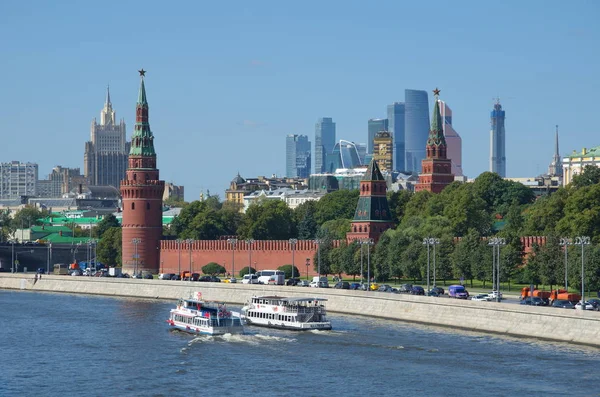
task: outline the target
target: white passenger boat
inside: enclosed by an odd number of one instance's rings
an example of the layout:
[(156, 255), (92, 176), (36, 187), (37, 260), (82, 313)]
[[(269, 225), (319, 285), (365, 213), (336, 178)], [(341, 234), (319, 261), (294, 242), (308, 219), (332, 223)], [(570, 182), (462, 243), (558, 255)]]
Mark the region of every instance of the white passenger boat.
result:
[(177, 329), (194, 334), (222, 335), (227, 334), (238, 334), (243, 332), (243, 326), (240, 313), (235, 311), (229, 311), (224, 303), (203, 301), (201, 293), (199, 292), (187, 299), (180, 299), (177, 304), (177, 308), (171, 309), (169, 318), (167, 322), (171, 327)]
[(332, 328), (331, 323), (327, 319), (324, 303), (328, 299), (311, 297), (290, 298), (275, 296), (253, 296), (247, 304), (242, 309), (242, 317), (247, 324), (275, 328), (297, 330), (329, 330)]

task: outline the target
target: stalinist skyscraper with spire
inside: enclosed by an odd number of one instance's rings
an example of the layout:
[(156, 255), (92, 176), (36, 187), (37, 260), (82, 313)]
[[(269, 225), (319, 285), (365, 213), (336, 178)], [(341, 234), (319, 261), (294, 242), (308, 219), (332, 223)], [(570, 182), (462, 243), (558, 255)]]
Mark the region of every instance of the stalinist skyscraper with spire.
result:
[(107, 87), (106, 100), (100, 115), (100, 123), (94, 118), (91, 125), (91, 140), (85, 143), (84, 164), (84, 173), (90, 185), (109, 185), (119, 189), (121, 180), (124, 179), (127, 168), (128, 155), (130, 144), (126, 140), (126, 125), (122, 118), (117, 125), (116, 114), (112, 107), (109, 90)]

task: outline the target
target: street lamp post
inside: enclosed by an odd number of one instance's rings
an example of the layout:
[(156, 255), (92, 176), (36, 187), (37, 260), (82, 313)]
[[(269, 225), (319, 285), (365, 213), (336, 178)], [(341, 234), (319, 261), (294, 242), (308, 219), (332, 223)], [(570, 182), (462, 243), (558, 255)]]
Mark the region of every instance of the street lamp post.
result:
[(247, 238), (246, 243), (248, 246), (249, 257), (248, 270), (248, 282), (251, 283), (251, 281), (252, 281), (250, 276), (251, 274), (252, 254), (252, 246), (255, 241), (254, 239), (248, 239)]
[(132, 239), (132, 243), (134, 246), (134, 252), (133, 256), (134, 264), (134, 276), (137, 277), (138, 275), (138, 257), (139, 259), (138, 250), (138, 245), (142, 240), (139, 238), (134, 238)]
[(183, 277), (181, 277), (181, 247), (182, 241), (181, 239), (177, 239), (178, 249), (178, 275), (182, 281)]
[(48, 252), (47, 269), (47, 274), (50, 274), (50, 267), (52, 260), (52, 243), (48, 243)]
[(11, 243), (11, 272), (14, 273), (15, 273), (15, 257), (14, 246), (15, 242), (13, 240)]
[[(435, 238), (427, 237), (425, 239), (424, 237), (422, 244), (427, 246), (427, 291), (431, 290), (430, 289), (430, 246), (434, 246), (434, 251), (435, 249), (435, 244), (439, 244), (439, 240)], [(434, 252), (434, 262), (435, 260), (435, 250)], [(435, 281), (434, 284), (435, 286)]]
[(310, 263), (310, 258), (306, 258), (306, 280), (308, 281), (309, 277), (308, 279), (308, 274)]
[(294, 257), (295, 253), (295, 248), (298, 241), (298, 240), (294, 238), (290, 238), (292, 239), (289, 239), (289, 244), (291, 245), (292, 251), (292, 277), (290, 278), (294, 278), (295, 259)]
[(189, 256), (189, 281), (192, 281), (192, 272), (193, 268), (192, 261), (192, 242), (195, 240), (189, 239), (185, 240), (188, 246)]
[(585, 303), (584, 305), (585, 300), (584, 275), (585, 275), (584, 270), (585, 270), (584, 265), (584, 247), (591, 244), (590, 237), (584, 236), (580, 236), (575, 238), (574, 245), (580, 245), (581, 247), (581, 304), (581, 309), (585, 311)]
[(367, 290), (370, 291), (371, 287), (370, 267), (370, 254), (371, 246), (374, 245), (374, 241), (372, 238), (368, 238), (367, 240), (366, 238), (367, 250), (367, 276), (368, 286)]
[[(493, 237), (488, 240), (488, 245), (492, 246), (493, 252), (493, 263), (492, 267), (493, 283), (493, 291), (496, 291), (496, 301), (500, 303), (500, 247), (506, 245), (506, 239), (498, 237)], [(533, 296), (533, 291), (531, 291), (531, 296)]]
[(560, 238), (559, 243), (559, 245), (564, 247), (564, 251), (565, 271), (565, 290), (569, 291), (568, 290), (568, 246), (573, 244), (573, 240), (570, 238)]
[(319, 239), (315, 239), (314, 241), (317, 246), (317, 252), (318, 270), (318, 276), (320, 277), (321, 274), (320, 269), (320, 247), (323, 242), (323, 240)]
[(238, 241), (236, 238), (230, 238), (226, 241), (231, 245), (232, 251), (232, 278), (235, 277), (235, 248)]

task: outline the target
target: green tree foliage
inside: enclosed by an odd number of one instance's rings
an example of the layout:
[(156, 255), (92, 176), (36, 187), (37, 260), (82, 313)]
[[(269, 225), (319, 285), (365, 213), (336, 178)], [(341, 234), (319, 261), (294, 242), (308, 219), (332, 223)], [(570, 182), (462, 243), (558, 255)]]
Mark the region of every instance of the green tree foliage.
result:
[(296, 236), (296, 226), (293, 220), (293, 214), (291, 209), (287, 206), (285, 202), (278, 200), (271, 200), (260, 203), (252, 204), (248, 209), (237, 233), (242, 238), (253, 238), (257, 240), (286, 240)]
[(182, 198), (174, 197), (175, 196), (171, 197), (170, 197), (165, 200), (163, 200), (163, 205), (173, 207), (183, 207), (189, 203), (185, 202)]
[(107, 230), (113, 227), (121, 227), (116, 217), (112, 213), (104, 216), (100, 222), (96, 225), (94, 229), (94, 233), (95, 237), (101, 238)]
[(41, 224), (40, 219), (48, 216), (48, 212), (45, 210), (40, 210), (36, 207), (30, 205), (29, 204), (15, 213), (11, 223), (11, 227), (13, 231), (17, 229), (26, 228), (32, 226)]
[[(287, 264), (277, 268), (277, 270), (283, 271), (285, 274), (285, 278), (287, 279), (292, 278), (292, 274), (293, 274), (294, 279), (295, 278), (300, 278), (301, 274), (297, 266), (292, 266), (291, 264)], [(292, 269), (293, 269), (293, 273), (292, 273)]]
[(535, 200), (535, 196), (532, 190), (520, 183), (502, 179), (498, 174), (490, 172), (484, 172), (475, 179), (473, 186), (475, 190), (475, 194), (483, 199), (486, 204), (486, 210), (490, 215), (499, 214), (503, 216), (507, 213), (509, 206), (515, 201), (522, 205), (531, 203)]
[(297, 225), (298, 234), (298, 238), (301, 239), (306, 240), (314, 238), (317, 234), (318, 227), (315, 216), (317, 209), (317, 201), (307, 201), (299, 205), (294, 211), (294, 219)]
[(121, 227), (111, 227), (104, 232), (102, 238), (98, 243), (96, 250), (97, 257), (99, 262), (111, 267), (119, 266), (123, 263), (128, 263), (134, 260), (131, 258), (122, 258), (122, 231)]
[(170, 231), (179, 238), (183, 239), (206, 240), (215, 240), (222, 236), (233, 235), (235, 234), (242, 216), (230, 207), (224, 207), (218, 200), (218, 196), (211, 196), (203, 201), (195, 201), (184, 207), (181, 212), (173, 221), (170, 227)]
[(469, 229), (475, 229), (482, 237), (490, 234), (492, 226), (492, 216), (486, 211), (486, 202), (480, 197), (477, 194), (473, 184), (463, 184), (458, 186), (453, 190), (451, 195), (444, 196), (446, 204), (443, 214), (449, 220), (454, 236), (459, 237), (465, 236)]
[(536, 259), (539, 263), (539, 277), (541, 282), (546, 285), (552, 286), (561, 284), (560, 281), (565, 279), (563, 274), (564, 264), (562, 251), (557, 235), (552, 234), (547, 236), (546, 243), (537, 250)]
[(321, 225), (318, 235), (326, 235), (330, 238), (334, 240), (342, 240), (346, 238), (346, 234), (351, 231), (351, 220), (347, 219), (337, 219), (328, 221)]
[(571, 184), (572, 188), (577, 189), (583, 187), (597, 185), (600, 183), (600, 167), (595, 166), (591, 165), (586, 165), (581, 173), (577, 175), (574, 175)]
[(407, 222), (410, 218), (415, 217), (422, 217), (425, 215), (427, 207), (427, 202), (432, 198), (433, 194), (429, 191), (423, 190), (412, 195), (410, 199), (404, 208), (404, 217), (402, 220), (403, 224)]
[(315, 218), (317, 224), (322, 224), (328, 221), (342, 219), (352, 219), (356, 208), (359, 195), (359, 190), (339, 190), (330, 193), (321, 198), (317, 203), (316, 209)]
[(388, 197), (389, 207), (391, 215), (391, 219), (396, 223), (394, 224), (400, 224), (405, 214), (405, 210), (408, 203), (412, 197), (414, 193), (406, 190), (402, 190), (394, 192), (388, 192), (387, 197)]
[(476, 229), (469, 229), (465, 236), (462, 237), (455, 245), (455, 247), (451, 257), (452, 266), (454, 275), (458, 278), (461, 278), (465, 280), (471, 280), (471, 285), (474, 277), (472, 269), (473, 269), (472, 253), (477, 251), (479, 248), (481, 236)]
[(10, 209), (0, 210), (0, 241), (8, 241), (9, 237), (13, 232), (12, 226), (11, 225), (12, 219), (10, 216)]
[(598, 236), (600, 233), (600, 184), (596, 184), (589, 186), (584, 186), (571, 191), (564, 208), (564, 216), (558, 223), (556, 228), (558, 233), (565, 236), (575, 236), (579, 235), (590, 236)]
[(239, 275), (242, 279), (246, 274), (254, 274), (256, 273), (256, 269), (252, 267), (245, 266), (239, 271)]
[(221, 265), (215, 262), (210, 262), (201, 268), (203, 274), (208, 275), (212, 275), (225, 274), (226, 272), (226, 268)]
[(555, 231), (558, 223), (564, 216), (564, 208), (569, 196), (569, 191), (561, 187), (556, 192), (549, 196), (545, 196), (538, 199), (531, 206), (526, 209), (523, 235), (528, 236), (545, 235)]

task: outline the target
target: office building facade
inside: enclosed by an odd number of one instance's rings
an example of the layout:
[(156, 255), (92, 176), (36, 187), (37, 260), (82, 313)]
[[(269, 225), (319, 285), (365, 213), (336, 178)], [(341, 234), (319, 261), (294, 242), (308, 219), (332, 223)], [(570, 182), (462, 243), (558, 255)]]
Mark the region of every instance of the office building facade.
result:
[(109, 89), (107, 88), (106, 100), (100, 116), (100, 124), (95, 118), (92, 122), (91, 127), (91, 140), (85, 143), (84, 162), (84, 173), (90, 185), (109, 185), (118, 189), (120, 185), (120, 181), (124, 179), (127, 170), (128, 154), (130, 147), (130, 143), (126, 141), (126, 126), (123, 118), (118, 124), (116, 120), (116, 114), (112, 107)]
[(443, 132), (447, 146), (447, 158), (451, 160), (452, 166), (452, 174), (456, 176), (463, 176), (462, 163), (462, 139), (453, 127), (452, 122), (452, 109), (443, 101), (439, 100), (439, 104), (443, 126)]
[(308, 178), (311, 172), (311, 143), (306, 135), (293, 135), (291, 134), (286, 136), (286, 177), (291, 178)]
[(11, 161), (13, 162), (1, 163), (0, 166), (0, 199), (18, 199), (23, 196), (37, 196), (38, 169), (38, 163), (22, 163), (18, 161)]
[(314, 155), (315, 159), (314, 161), (315, 165), (314, 170), (315, 173), (320, 173), (325, 171), (326, 156), (332, 152), (336, 142), (336, 125), (331, 118), (319, 118), (315, 126), (315, 146)]
[(374, 148), (373, 159), (379, 166), (380, 171), (384, 173), (386, 172), (391, 173), (393, 169), (393, 156), (394, 152), (393, 147), (393, 139), (390, 133), (386, 131), (381, 131), (376, 134), (374, 138)]
[[(421, 169), (421, 163), (425, 156), (425, 149), (429, 134), (429, 118), (428, 95), (426, 91), (419, 90), (405, 89), (405, 129), (404, 133), (405, 147), (405, 171), (408, 173), (419, 173)], [(397, 170), (399, 165), (396, 165)]]
[[(388, 131), (388, 119), (368, 119), (368, 130), (367, 153), (372, 155), (374, 152), (374, 140), (377, 133), (383, 131)], [(394, 105), (389, 105), (392, 106)]]
[(506, 177), (506, 167), (505, 144), (505, 112), (498, 100), (490, 114), (491, 121), (490, 142), (490, 171), (496, 173), (503, 178)]
[(405, 164), (406, 160), (405, 155), (406, 151), (405, 140), (406, 129), (405, 128), (405, 102), (396, 102), (388, 106), (387, 110), (388, 120), (388, 130), (390, 133), (393, 140), (394, 148), (394, 157), (393, 162), (396, 171), (403, 171), (405, 168)]

